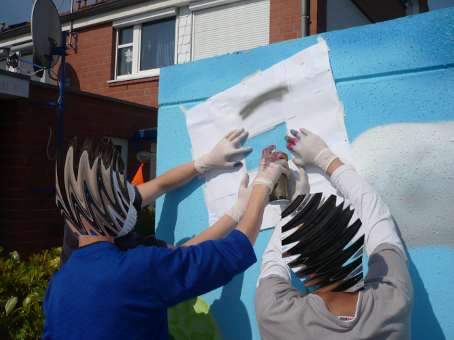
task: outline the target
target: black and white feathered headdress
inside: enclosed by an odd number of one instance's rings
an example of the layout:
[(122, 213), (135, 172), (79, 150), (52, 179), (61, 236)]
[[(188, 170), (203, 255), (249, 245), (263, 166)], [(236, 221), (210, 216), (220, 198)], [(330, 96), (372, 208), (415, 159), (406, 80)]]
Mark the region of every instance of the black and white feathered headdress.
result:
[(314, 281), (319, 288), (338, 283), (332, 291), (355, 291), (360, 289), (363, 284), (362, 257), (363, 253), (364, 235), (360, 234), (361, 221), (357, 219), (352, 219), (354, 212), (342, 198), (332, 195), (324, 199), (322, 193), (299, 195), (283, 212), (281, 222), (277, 227), (281, 227), (282, 256), (292, 270), (301, 280)]
[(77, 235), (100, 235), (116, 237), (125, 235), (135, 226), (137, 219), (137, 211), (133, 204), (136, 194), (134, 187), (125, 179), (124, 166), (118, 151), (114, 147), (111, 141), (107, 139), (86, 139), (81, 145), (75, 137), (70, 144), (65, 154), (57, 159), (55, 169), (56, 191), (56, 204), (67, 223)]

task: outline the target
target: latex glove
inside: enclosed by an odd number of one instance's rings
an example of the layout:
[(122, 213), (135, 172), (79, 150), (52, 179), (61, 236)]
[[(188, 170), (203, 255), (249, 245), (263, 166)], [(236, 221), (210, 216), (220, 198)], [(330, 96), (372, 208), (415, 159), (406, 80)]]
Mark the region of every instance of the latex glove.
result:
[(279, 178), (283, 173), (289, 176), (289, 172), (288, 163), (286, 159), (281, 157), (283, 156), (282, 152), (275, 151), (275, 145), (271, 145), (266, 148), (262, 150), (262, 156), (260, 164), (258, 173), (254, 181), (254, 185), (261, 184), (265, 184), (268, 188), (270, 193), (274, 189), (275, 185)]
[(286, 138), (288, 150), (292, 153), (294, 157), (293, 162), (300, 167), (307, 165), (314, 165), (320, 167), (325, 173), (329, 166), (337, 157), (329, 148), (325, 142), (317, 135), (305, 129), (302, 128), (298, 130), (290, 130), (290, 134)]
[(307, 173), (303, 167), (298, 167), (298, 170), (292, 170), (289, 179), (289, 185), (291, 201), (292, 201), (298, 196), (302, 194), (306, 194), (309, 193), (310, 189)]
[(234, 206), (225, 214), (229, 216), (238, 223), (244, 214), (248, 203), (249, 197), (253, 186), (248, 187), (249, 181), (249, 175), (245, 174), (241, 181), (238, 193), (238, 197), (236, 202)]
[(252, 147), (241, 147), (247, 138), (249, 133), (243, 129), (237, 129), (229, 132), (225, 137), (220, 140), (210, 152), (202, 156), (194, 161), (194, 165), (197, 171), (201, 174), (205, 173), (210, 170), (219, 169), (225, 169), (240, 168), (243, 164), (238, 161), (238, 156), (241, 156), (252, 151)]

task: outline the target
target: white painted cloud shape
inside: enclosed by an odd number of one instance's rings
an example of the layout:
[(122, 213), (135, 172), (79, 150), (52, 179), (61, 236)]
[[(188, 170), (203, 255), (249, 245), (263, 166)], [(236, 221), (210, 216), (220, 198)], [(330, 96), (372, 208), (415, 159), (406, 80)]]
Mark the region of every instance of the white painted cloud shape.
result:
[(355, 139), (352, 145), (354, 165), (360, 174), (378, 190), (390, 208), (408, 246), (431, 244), (446, 244), (454, 246), (454, 121), (435, 123), (404, 123), (381, 126), (368, 130)]

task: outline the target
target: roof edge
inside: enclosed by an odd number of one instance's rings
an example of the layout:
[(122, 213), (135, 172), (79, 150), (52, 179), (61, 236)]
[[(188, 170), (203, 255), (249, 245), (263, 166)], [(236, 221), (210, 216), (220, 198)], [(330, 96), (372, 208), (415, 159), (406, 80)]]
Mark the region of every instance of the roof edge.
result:
[[(80, 9), (72, 13), (68, 13), (70, 12), (60, 14), (61, 22), (63, 24), (67, 23), (73, 20), (81, 19), (112, 11), (142, 3), (151, 2), (156, 2), (156, 0), (117, 0), (115, 1), (111, 0), (105, 2), (94, 4)], [(11, 38), (31, 33), (31, 26), (30, 22), (26, 22), (21, 25), (17, 27), (0, 32), (0, 40)]]

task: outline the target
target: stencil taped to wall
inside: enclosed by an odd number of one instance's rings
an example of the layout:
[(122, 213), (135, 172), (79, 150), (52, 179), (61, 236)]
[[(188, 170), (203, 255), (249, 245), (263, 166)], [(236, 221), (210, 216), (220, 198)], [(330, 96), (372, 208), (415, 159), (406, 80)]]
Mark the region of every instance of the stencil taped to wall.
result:
[[(247, 171), (253, 179), (256, 174), (262, 146), (275, 143), (282, 152), (285, 147), (284, 136), (289, 129), (306, 128), (320, 135), (340, 158), (349, 162), (351, 157), (343, 116), (343, 107), (338, 97), (329, 62), (328, 47), (324, 40), (320, 40), (317, 44), (305, 49), (265, 70), (261, 70), (247, 77), (236, 85), (211, 97), (203, 103), (184, 112), (192, 147), (192, 155), (194, 159), (209, 151), (219, 139), (233, 129), (244, 128), (249, 131), (250, 136), (247, 144), (255, 147), (253, 153), (247, 157), (242, 168), (234, 172), (218, 172), (208, 174), (204, 186), (204, 196), (211, 225), (219, 218), (234, 204), (242, 176)], [(318, 169), (308, 169), (311, 191), (332, 194), (336, 191)], [(265, 211), (262, 228), (274, 227), (284, 206), (269, 204)], [(290, 166), (295, 170), (293, 163), (289, 162)]]

